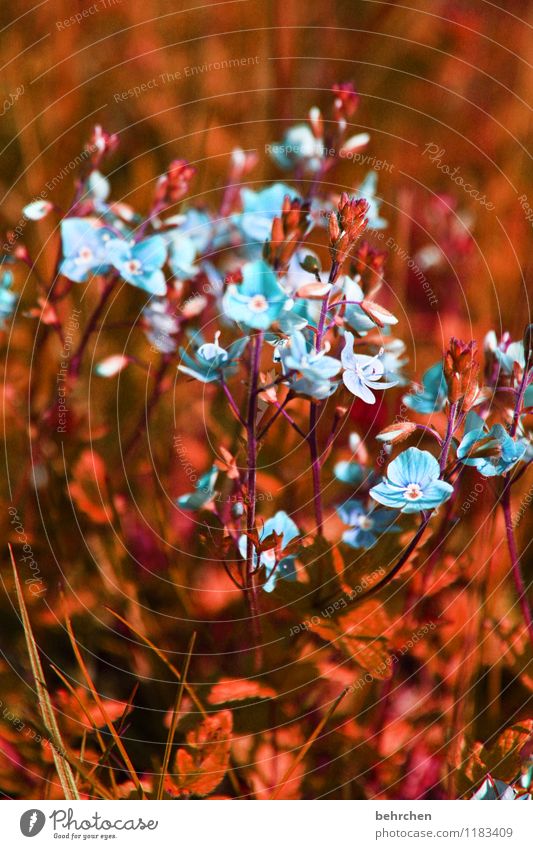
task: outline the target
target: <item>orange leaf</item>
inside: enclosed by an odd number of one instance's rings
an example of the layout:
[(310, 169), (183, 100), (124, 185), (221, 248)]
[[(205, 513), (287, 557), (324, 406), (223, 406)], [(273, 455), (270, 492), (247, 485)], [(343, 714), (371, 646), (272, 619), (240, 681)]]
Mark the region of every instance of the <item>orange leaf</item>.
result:
[(227, 678), (221, 680), (214, 685), (208, 698), (209, 704), (221, 704), (234, 701), (241, 701), (256, 698), (260, 699), (267, 698), (275, 698), (277, 694), (273, 689), (256, 681), (244, 679), (235, 679)]
[(177, 782), (170, 782), (180, 795), (205, 797), (215, 789), (222, 781), (228, 768), (231, 742), (232, 720), (232, 715), (230, 711), (225, 710), (218, 713), (210, 715), (204, 720), (198, 728), (188, 733), (187, 742), (190, 750), (180, 748), (177, 753), (176, 760)]
[(69, 491), (78, 508), (88, 515), (95, 523), (107, 523), (111, 517), (111, 510), (107, 498), (107, 489), (105, 477), (105, 465), (103, 460), (96, 452), (85, 450), (81, 455), (74, 467), (74, 481), (69, 483)]

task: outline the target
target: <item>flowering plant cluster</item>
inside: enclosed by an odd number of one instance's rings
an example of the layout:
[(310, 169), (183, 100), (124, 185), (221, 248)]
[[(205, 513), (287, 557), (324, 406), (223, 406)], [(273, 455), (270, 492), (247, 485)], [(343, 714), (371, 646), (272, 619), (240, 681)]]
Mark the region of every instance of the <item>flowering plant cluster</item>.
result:
[[(400, 303), (387, 277), (386, 254), (373, 244), (373, 234), (388, 225), (381, 213), (375, 172), (363, 176), (349, 192), (329, 191), (325, 180), (337, 159), (370, 143), (368, 133), (348, 134), (360, 100), (351, 85), (335, 86), (329, 120), (315, 107), (270, 153), (286, 179), (258, 189), (243, 184), (257, 163), (255, 154), (238, 149), (231, 156), (229, 181), (217, 210), (188, 201), (195, 168), (177, 159), (157, 181), (150, 210), (144, 217), (125, 203), (111, 201), (111, 185), (101, 170), (119, 141), (96, 127), (72, 205), (64, 215), (51, 203), (34, 201), (23, 212), (30, 221), (58, 215), (61, 249), (56, 275), (27, 316), (40, 318), (45, 335), (65, 347), (65, 307), (84, 287), (95, 302), (65, 367), (73, 402), (82, 371), (92, 368), (95, 381), (125, 381), (135, 369), (147, 372), (150, 389), (139, 419), (120, 447), (123, 462), (139, 450), (171, 388), (183, 411), (201, 394), (206, 422), (206, 461), (193, 483), (172, 486), (170, 522), (187, 533), (195, 526), (227, 590), (238, 593), (245, 605), (241, 632), (247, 677), (269, 675), (269, 648), (292, 615), (310, 622), (314, 638), (327, 648), (330, 666), (336, 651), (345, 653), (348, 680), (363, 668), (371, 680), (376, 663), (367, 643), (382, 645), (388, 625), (373, 600), (382, 597), (383, 611), (394, 581), (406, 574), (421, 596), (450, 527), (456, 522), (463, 478), (473, 471), (491, 484), (495, 503), (501, 506), (510, 558), (510, 578), (529, 641), (533, 644), (533, 620), (515, 540), (511, 506), (512, 490), (533, 459), (527, 416), (533, 406), (533, 337), (530, 325), (521, 340), (487, 334), (482, 367), (475, 342), (451, 338), (438, 361), (422, 375), (421, 387), (405, 374), (407, 345), (401, 337)], [(223, 712), (187, 738), (197, 760), (185, 749), (178, 749), (178, 780), (169, 779), (158, 789), (170, 796), (210, 795), (229, 769), (229, 717)], [(127, 312), (127, 286), (137, 290), (142, 300), (138, 316), (128, 323), (157, 357), (157, 368), (117, 347), (91, 367), (87, 357), (113, 298), (122, 297)], [(101, 503), (92, 502), (86, 487), (90, 462), (84, 453), (72, 458), (78, 477), (69, 481), (69, 495), (96, 525), (118, 519), (133, 534), (113, 470), (93, 462)], [(57, 398), (31, 411), (38, 470), (35, 487), (50, 473), (51, 436), (59, 411)], [(0, 321), (6, 330), (17, 305), (12, 267), (26, 265), (32, 275), (38, 271), (26, 248), (3, 257), (0, 297)], [(287, 487), (300, 478), (310, 495), (302, 504), (280, 495), (263, 507), (269, 466), (280, 464)], [(412, 415), (361, 438), (370, 414), (391, 406), (399, 397)], [(434, 534), (438, 540), (422, 582), (412, 576), (413, 561)], [(149, 792), (119, 746), (137, 794)], [(271, 698), (271, 690), (261, 684), (243, 697)], [(358, 688), (345, 679), (341, 698), (351, 698)], [(70, 418), (67, 442), (79, 430), (80, 419)], [(216, 739), (214, 762), (201, 748)], [(378, 576), (358, 592), (364, 574)], [(210, 694), (211, 704), (221, 704), (222, 696)], [(347, 439), (350, 421), (359, 423)], [(195, 437), (205, 438), (199, 421)]]

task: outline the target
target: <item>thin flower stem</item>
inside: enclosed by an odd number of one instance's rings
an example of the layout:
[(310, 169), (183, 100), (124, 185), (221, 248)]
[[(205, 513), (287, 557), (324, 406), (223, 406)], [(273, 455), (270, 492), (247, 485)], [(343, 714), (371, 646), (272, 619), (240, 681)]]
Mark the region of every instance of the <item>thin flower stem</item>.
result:
[[(316, 337), (316, 351), (319, 352), (322, 345), (322, 340), (324, 335), (326, 318), (329, 307), (329, 300), (330, 292), (327, 293), (322, 302)], [(328, 283), (332, 286), (335, 281), (339, 270), (339, 264), (335, 260), (332, 264), (328, 280)]]
[(223, 377), (221, 377), (220, 383), (232, 410), (240, 423), (244, 427), (246, 427), (246, 422), (242, 416), (240, 412), (237, 404), (230, 390)]
[[(314, 510), (318, 536), (323, 537), (323, 514), (320, 473), (320, 460), (317, 429), (318, 415), (320, 405), (318, 401), (312, 400), (310, 405), (309, 430), (307, 437), (310, 451), (312, 473)], [(322, 302), (320, 315), (316, 333), (315, 346), (316, 351), (320, 352), (325, 331), (325, 325), (329, 304), (329, 298), (330, 292), (327, 293)], [(328, 282), (332, 285), (336, 279), (339, 269), (339, 263), (334, 261), (331, 267)]]
[(525, 365), (521, 381), (517, 392), (514, 412), (509, 434), (513, 439), (516, 434), (522, 409), (523, 400), (529, 381), (529, 376), (528, 363), (525, 363)]
[(337, 408), (334, 416), (330, 433), (326, 442), (326, 445), (323, 452), (321, 463), (322, 464), (324, 460), (327, 456), (332, 446), (339, 427), (345, 416), (345, 412), (338, 408)]
[(511, 511), (511, 490), (510, 481), (507, 481), (504, 487), (501, 502), (504, 515), (508, 548), (511, 560), (513, 576), (519, 602), (524, 620), (528, 631), (530, 641), (533, 646), (533, 618), (527, 596), (527, 589), (522, 575), (520, 562), (514, 532), (514, 526)]
[(432, 515), (433, 511), (422, 513), (422, 520), (417, 531), (392, 569), (379, 581), (366, 591), (347, 601), (347, 605), (364, 600), (376, 594), (393, 580), (393, 579), (400, 571), (416, 548), (419, 542), (424, 534)]
[(285, 399), (284, 404), (280, 404), (276, 401), (272, 402), (277, 409), (277, 413), (283, 415), (297, 433), (305, 440), (307, 439), (307, 436), (298, 425), (289, 413), (283, 408), (289, 399)]
[(163, 355), (158, 369), (155, 376), (151, 394), (133, 432), (124, 449), (123, 454), (124, 460), (128, 456), (136, 445), (142, 434), (147, 431), (150, 418), (161, 395), (162, 391), (164, 378), (170, 364), (170, 355)]
[(443, 441), (438, 432), (429, 426), (421, 424), (416, 424), (416, 428), (425, 432), (433, 436), (438, 442), (441, 447), (443, 447)]
[(252, 339), (252, 351), (248, 409), (246, 426), (248, 442), (247, 496), (247, 535), (246, 558), (246, 595), (249, 603), (255, 647), (255, 662), (258, 669), (261, 663), (261, 634), (259, 618), (258, 597), (257, 587), (254, 574), (254, 554), (255, 548), (253, 538), (255, 527), (257, 459), (257, 448), (258, 444), (256, 428), (257, 412), (257, 390), (263, 334), (260, 330)]
[(329, 311), (339, 306), (350, 305), (356, 305), (361, 306), (361, 301), (344, 300), (342, 299), (330, 304), (327, 308)]
[(286, 397), (282, 403), (277, 405), (277, 409), (273, 416), (269, 420), (258, 434), (258, 440), (261, 441), (267, 434), (271, 427), (283, 412), (284, 409), (291, 399), (291, 394), (289, 393)]
[(516, 483), (523, 475), (528, 469), (533, 461), (533, 457), (524, 464), (524, 465), (510, 481), (510, 486)]
[(257, 386), (255, 390), (255, 394), (257, 395), (267, 391), (277, 386), (287, 380), (295, 371), (291, 370), (279, 376), (269, 384)]
[(113, 274), (105, 283), (100, 299), (87, 324), (77, 349), (72, 358), (70, 364), (70, 375), (76, 378), (79, 374), (84, 353), (90, 338), (97, 325), (99, 319), (118, 279), (118, 275)]
[(448, 456), (455, 427), (457, 408), (457, 403), (455, 402), (450, 405), (446, 432), (442, 446), (440, 461), (440, 472), (442, 477), (447, 464)]
[(323, 513), (321, 493), (320, 468), (320, 461), (318, 449), (317, 429), (318, 405), (317, 401), (311, 401), (310, 413), (309, 432), (307, 438), (309, 444), (311, 459), (313, 487), (313, 499), (317, 532), (318, 536), (323, 536)]
[[(533, 619), (527, 596), (527, 589), (523, 579), (514, 530), (514, 525), (511, 510), (511, 488), (518, 478), (516, 475), (515, 478), (508, 477), (504, 485), (501, 502), (505, 523), (508, 548), (511, 560), (513, 577), (522, 613), (528, 632), (530, 641), (533, 646)], [(514, 439), (518, 427), (524, 395), (529, 381), (528, 363), (526, 361), (522, 378), (517, 392), (514, 412), (509, 434)]]

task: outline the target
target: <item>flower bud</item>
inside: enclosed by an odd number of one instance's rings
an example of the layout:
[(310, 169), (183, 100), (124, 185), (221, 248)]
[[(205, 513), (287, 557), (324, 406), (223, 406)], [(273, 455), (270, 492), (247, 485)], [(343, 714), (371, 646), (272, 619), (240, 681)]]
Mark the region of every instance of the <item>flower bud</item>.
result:
[(417, 425), (414, 423), (406, 421), (392, 424), (377, 434), (376, 439), (383, 442), (394, 444), (401, 442), (408, 438), (416, 429)]

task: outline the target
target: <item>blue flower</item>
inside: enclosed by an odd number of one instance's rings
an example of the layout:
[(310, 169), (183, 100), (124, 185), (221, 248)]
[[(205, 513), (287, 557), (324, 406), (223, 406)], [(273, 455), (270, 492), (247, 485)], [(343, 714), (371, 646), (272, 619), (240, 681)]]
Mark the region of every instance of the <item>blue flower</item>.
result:
[[(278, 579), (296, 580), (295, 555), (289, 555), (278, 560), (278, 555), (275, 549), (261, 552), (258, 565), (257, 555), (254, 549), (254, 568), (265, 566), (267, 579), (263, 587), (266, 592), (272, 592)], [(281, 537), (279, 549), (283, 550), (295, 538), (299, 535), (299, 530), (294, 522), (285, 511), (278, 511), (274, 516), (266, 521), (262, 530), (259, 535), (260, 542), (274, 533)], [(242, 557), (245, 558), (247, 553), (247, 535), (242, 535), (239, 540), (239, 549)]]
[(445, 406), (447, 395), (446, 384), (441, 363), (437, 363), (424, 373), (422, 379), (423, 389), (403, 397), (403, 403), (408, 407), (416, 412), (424, 414), (428, 414), (441, 411)]
[(19, 298), (17, 294), (10, 289), (13, 282), (13, 276), (10, 270), (0, 270), (0, 330), (5, 330), (7, 320), (11, 318)]
[(340, 461), (335, 464), (333, 471), (335, 477), (340, 481), (347, 484), (355, 486), (361, 484), (368, 474), (367, 469), (359, 463), (350, 461)]
[(476, 792), (472, 795), (471, 800), (488, 800), (493, 801), (500, 800), (504, 801), (519, 800), (531, 800), (531, 793), (518, 795), (514, 788), (505, 782), (498, 779), (493, 779), (492, 776), (488, 776)]
[[(365, 295), (359, 283), (361, 277), (358, 275), (353, 279), (346, 275), (340, 279), (338, 285), (342, 286), (343, 299), (350, 303), (345, 306), (345, 320), (360, 336), (364, 336), (371, 330), (375, 329), (378, 325), (377, 320), (373, 320), (362, 308), (359, 304), (354, 302), (361, 302), (365, 299)], [(379, 319), (382, 324), (393, 325), (398, 323), (398, 319), (387, 310), (383, 310), (375, 301), (372, 305), (372, 311)], [(368, 307), (371, 307), (371, 302), (367, 300)]]
[(198, 251), (198, 244), (184, 228), (169, 230), (165, 235), (169, 250), (169, 265), (175, 277), (179, 280), (184, 280), (196, 276), (198, 270), (194, 264)]
[(474, 413), (469, 413), (465, 429), (465, 434), (457, 450), (457, 457), (466, 465), (475, 467), (485, 478), (503, 474), (511, 469), (523, 456), (527, 448), (527, 443), (515, 441), (501, 424), (495, 424), (488, 430), (482, 419)]
[(279, 327), (283, 333), (290, 334), (297, 330), (301, 330), (308, 325), (313, 323), (310, 314), (309, 306), (312, 302), (305, 299), (297, 299), (290, 309), (284, 309), (281, 313), (278, 319)]
[(286, 306), (287, 298), (270, 266), (261, 259), (244, 265), (242, 269), (243, 282), (239, 284), (229, 284), (223, 299), (223, 310), (228, 317), (249, 327), (260, 330), (267, 330), (280, 315)]
[(408, 362), (408, 358), (403, 356), (406, 350), (405, 343), (400, 339), (391, 339), (384, 342), (383, 351), (380, 357), (384, 367), (384, 375), (387, 380), (396, 380), (398, 385), (403, 386), (409, 383), (408, 378), (400, 371)]
[(142, 313), (145, 326), (145, 332), (150, 344), (162, 353), (168, 354), (176, 351), (176, 341), (174, 337), (178, 333), (180, 325), (177, 316), (170, 311), (171, 308), (169, 302), (163, 298), (152, 298)]
[(373, 547), (382, 533), (399, 532), (400, 528), (395, 525), (398, 516), (389, 511), (371, 507), (370, 509), (366, 508), (363, 502), (352, 498), (337, 508), (337, 512), (344, 523), (350, 526), (350, 530), (343, 532), (342, 541), (353, 548), (363, 548), (368, 549)]
[(253, 241), (263, 243), (271, 234), (272, 221), (275, 217), (280, 215), (284, 198), (288, 195), (291, 199), (298, 196), (294, 189), (282, 183), (277, 183), (257, 192), (247, 188), (241, 189), (241, 196), (243, 207), (243, 213), (235, 217), (235, 221), (246, 236)]
[(440, 471), (439, 464), (433, 455), (426, 451), (411, 447), (400, 454), (388, 466), (386, 479), (371, 489), (370, 494), (378, 503), (401, 510), (402, 513), (412, 513), (435, 508), (450, 498), (454, 488), (448, 483), (439, 479)]
[(334, 465), (333, 474), (341, 482), (354, 487), (358, 487), (362, 484), (369, 486), (379, 481), (380, 477), (366, 466), (354, 461), (340, 461)]
[(177, 506), (183, 510), (192, 512), (200, 509), (213, 499), (215, 492), (215, 486), (219, 470), (215, 467), (211, 467), (210, 471), (201, 476), (195, 486), (194, 492), (185, 494), (179, 497), (176, 502)]
[(308, 124), (298, 124), (289, 129), (281, 142), (271, 145), (269, 152), (272, 158), (282, 169), (289, 170), (299, 165), (303, 166), (306, 171), (315, 172), (320, 170), (324, 153), (324, 146), (322, 141), (316, 138)]
[(111, 261), (108, 254), (108, 247), (111, 241), (115, 239), (115, 234), (107, 228), (102, 226), (95, 218), (84, 218), (66, 218), (61, 223), (61, 230), (63, 258), (60, 268), (61, 273), (74, 282), (85, 282), (90, 274), (107, 274), (111, 269)]
[(503, 372), (509, 375), (513, 374), (513, 369), (515, 361), (523, 370), (525, 363), (524, 348), (522, 341), (517, 342), (512, 342), (503, 350), (498, 347), (493, 351), (498, 361)]
[(361, 398), (365, 403), (374, 404), (376, 400), (372, 390), (382, 390), (397, 385), (397, 381), (389, 382), (379, 382), (384, 374), (384, 367), (379, 355), (373, 357), (366, 355), (359, 355), (354, 353), (354, 335), (348, 331), (345, 335), (345, 346), (341, 354), (342, 364), (344, 368), (343, 381), (348, 390), (357, 397)]
[(147, 238), (137, 243), (133, 243), (118, 239), (114, 239), (109, 242), (107, 248), (107, 255), (115, 268), (127, 282), (153, 295), (161, 296), (166, 294), (166, 284), (165, 277), (161, 269), (166, 260), (167, 251), (164, 238), (158, 234)]
[(180, 351), (182, 362), (178, 366), (178, 370), (191, 376), (204, 383), (215, 382), (232, 374), (238, 369), (240, 359), (248, 341), (246, 337), (231, 344), (230, 352), (220, 346), (218, 340), (221, 332), (216, 332), (214, 343), (202, 343), (192, 358), (182, 347)]
[(301, 331), (295, 330), (291, 335), (289, 345), (280, 349), (280, 357), (285, 374), (293, 371), (297, 373), (289, 378), (290, 385), (293, 391), (321, 400), (331, 395), (337, 387), (337, 383), (332, 383), (330, 379), (340, 372), (341, 366), (339, 361), (332, 357), (326, 355), (326, 348), (317, 353)]
[[(359, 305), (350, 303), (345, 308), (345, 317), (346, 321), (359, 335), (363, 336), (376, 327), (375, 322), (371, 320)], [(357, 281), (346, 275), (342, 279), (343, 296), (348, 301), (363, 301), (365, 296), (362, 289)]]
[(179, 231), (181, 235), (186, 235), (193, 243), (198, 254), (203, 253), (211, 243), (214, 232), (214, 223), (208, 213), (201, 209), (189, 208), (184, 213), (165, 220), (165, 225), (174, 224), (179, 225)]

